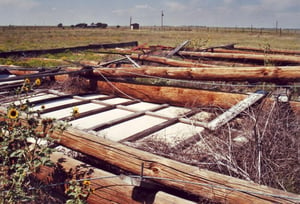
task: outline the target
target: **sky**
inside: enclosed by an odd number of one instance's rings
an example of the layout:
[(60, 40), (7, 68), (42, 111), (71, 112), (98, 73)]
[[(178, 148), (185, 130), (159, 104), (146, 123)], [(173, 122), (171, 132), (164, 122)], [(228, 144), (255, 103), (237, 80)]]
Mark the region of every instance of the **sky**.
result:
[(300, 28), (300, 0), (0, 0), (0, 25), (57, 25), (61, 23), (64, 25), (73, 25), (79, 23), (86, 23), (90, 24), (99, 22), (106, 23), (110, 26), (122, 25), (120, 26), (128, 25), (132, 16), (132, 23), (138, 23), (142, 26), (161, 26), (161, 15), (163, 10), (164, 15), (163, 19), (164, 25), (177, 26), (210, 26), (233, 27), (256, 27), (275, 28), (277, 23), (279, 28)]

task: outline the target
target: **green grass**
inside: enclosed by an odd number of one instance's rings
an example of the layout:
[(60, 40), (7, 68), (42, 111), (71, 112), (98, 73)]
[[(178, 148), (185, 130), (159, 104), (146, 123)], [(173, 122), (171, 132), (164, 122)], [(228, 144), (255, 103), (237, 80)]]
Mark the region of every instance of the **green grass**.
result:
[(236, 43), (240, 46), (248, 46), (260, 48), (269, 43), (272, 49), (277, 49), (300, 50), (300, 31), (296, 30), (283, 30), (281, 35), (271, 30), (265, 30), (255, 29), (251, 32), (249, 29), (233, 29), (218, 28), (176, 27), (166, 27), (164, 31), (154, 27), (146, 27), (139, 30), (132, 31), (126, 28), (90, 29), (75, 29), (67, 27), (65, 29), (54, 27), (0, 27), (0, 51), (39, 49), (66, 47), (102, 43), (110, 43), (132, 41), (138, 41), (140, 45), (146, 43), (149, 45), (158, 45), (175, 46), (186, 40), (191, 40), (192, 46), (212, 46), (232, 43)]

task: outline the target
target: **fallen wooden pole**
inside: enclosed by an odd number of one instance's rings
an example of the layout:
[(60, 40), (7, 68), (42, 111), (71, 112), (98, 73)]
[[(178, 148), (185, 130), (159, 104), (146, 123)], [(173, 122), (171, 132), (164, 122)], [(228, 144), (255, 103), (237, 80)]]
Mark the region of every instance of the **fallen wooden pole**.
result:
[(34, 56), (43, 54), (47, 54), (51, 53), (52, 54), (64, 52), (69, 51), (79, 51), (91, 49), (107, 49), (112, 48), (127, 47), (131, 47), (139, 45), (137, 41), (133, 41), (131, 42), (114, 43), (100, 44), (93, 44), (84, 46), (68, 47), (62, 48), (58, 48), (39, 50), (24, 50), (20, 51), (2, 52), (0, 53), (0, 57), (4, 57), (4, 58), (12, 56), (26, 56), (26, 57), (30, 56)]
[(153, 62), (157, 63), (164, 64), (177, 67), (211, 67), (210, 65), (198, 63), (190, 62), (180, 60), (168, 59), (170, 58), (155, 56), (151, 55), (147, 55), (131, 54), (130, 57), (135, 60), (146, 61)]
[(194, 80), (213, 81), (260, 81), (280, 83), (281, 82), (291, 82), (300, 81), (300, 66), (276, 67), (227, 67), (205, 68), (192, 68), (178, 67), (174, 68), (170, 67), (154, 67), (144, 66), (138, 69), (128, 68), (99, 68), (92, 70), (94, 71), (86, 74), (93, 74), (89, 76), (95, 76), (100, 77), (103, 75), (107, 77), (141, 77), (145, 76), (152, 77), (158, 77), (174, 79)]
[(192, 194), (207, 198), (213, 201), (225, 203), (295, 203), (299, 201), (300, 196), (286, 192), (260, 185), (247, 181), (209, 171), (158, 156), (117, 143), (108, 140), (97, 136), (91, 135), (75, 129), (70, 128), (63, 132), (57, 131), (51, 136), (59, 140), (59, 143), (67, 147), (94, 157), (109, 163), (120, 168), (139, 175), (143, 164), (143, 174), (145, 178), (173, 188), (180, 189)]
[[(113, 82), (109, 83), (102, 81), (97, 82), (98, 87), (101, 92), (109, 94), (113, 94), (127, 97), (126, 95), (145, 101), (157, 103), (166, 103), (172, 105), (192, 107), (201, 107), (205, 106), (225, 108), (226, 109), (230, 108), (247, 97), (247, 95), (245, 94), (230, 93), (213, 91), (194, 89), (173, 87), (163, 86), (141, 85), (127, 83), (123, 83)], [(296, 114), (300, 114), (300, 102), (290, 101), (289, 103), (292, 109)], [(269, 102), (273, 102), (272, 99), (265, 99)]]
[[(80, 179), (85, 179), (90, 180), (93, 191), (90, 195), (87, 200), (89, 204), (96, 204), (101, 203), (105, 204), (118, 203), (124, 203), (139, 204), (143, 201), (139, 200), (135, 200), (135, 197), (138, 197), (137, 193), (142, 193), (143, 189), (141, 187), (139, 191), (135, 190), (140, 187), (125, 181), (122, 177), (102, 170), (91, 166), (87, 164), (74, 159), (64, 155), (64, 154), (58, 152), (54, 152), (50, 158), (54, 163), (58, 163), (62, 168), (63, 172), (67, 174), (73, 170), (79, 169), (82, 176), (84, 173), (93, 172)], [(190, 204), (194, 204), (196, 203), (159, 191), (158, 193), (158, 189), (152, 189), (149, 187), (147, 195), (144, 192), (143, 202), (150, 202), (160, 204), (164, 204), (167, 199), (171, 199), (175, 203)], [(38, 174), (36, 176), (38, 179), (50, 185), (55, 185), (55, 182), (67, 182), (66, 178), (60, 176), (62, 172), (61, 171), (59, 176), (55, 174), (55, 169), (48, 167), (42, 167)], [(67, 184), (63, 185), (66, 186)]]
[(233, 60), (252, 61), (256, 61), (260, 63), (261, 64), (265, 64), (266, 60), (270, 63), (278, 64), (282, 65), (291, 64), (295, 64), (299, 65), (300, 63), (300, 57), (298, 56), (277, 55), (275, 54), (252, 54), (232, 53), (221, 53), (201, 52), (197, 52), (179, 51), (178, 53), (183, 56), (186, 56), (203, 58), (203, 57), (215, 59)]

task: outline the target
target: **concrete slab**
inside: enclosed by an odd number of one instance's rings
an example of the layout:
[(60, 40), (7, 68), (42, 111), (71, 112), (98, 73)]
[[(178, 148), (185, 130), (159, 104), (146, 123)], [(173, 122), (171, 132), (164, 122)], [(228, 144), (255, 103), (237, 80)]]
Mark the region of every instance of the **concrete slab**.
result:
[[(54, 118), (59, 119), (64, 117), (68, 117), (72, 116), (73, 111), (73, 107), (69, 107), (69, 108), (62, 109), (55, 111), (44, 114), (42, 114), (42, 117)], [(78, 108), (79, 114), (82, 113), (99, 108), (104, 107), (106, 106), (92, 103), (87, 103), (89, 104), (85, 104), (76, 106)]]
[(145, 102), (139, 102), (139, 103), (126, 106), (127, 107), (134, 110), (139, 111), (144, 111), (148, 110), (152, 108), (158, 107), (161, 104), (157, 104)]
[(168, 107), (158, 111), (154, 111), (156, 112), (154, 113), (161, 114), (164, 116), (171, 117), (169, 118), (177, 117), (189, 111), (190, 111), (190, 109), (178, 107), (171, 106), (169, 107)]
[(114, 141), (119, 141), (131, 136), (141, 131), (145, 130), (161, 123), (167, 121), (163, 119), (145, 115), (143, 116), (139, 117), (119, 124), (109, 128), (102, 130), (97, 133), (98, 135)]
[(73, 126), (80, 129), (87, 129), (99, 124), (122, 117), (123, 117), (133, 113), (132, 112), (118, 109), (114, 109), (114, 110), (107, 111), (90, 116), (78, 119), (70, 122), (72, 125)]
[(125, 102), (132, 101), (130, 99), (122, 98), (112, 98), (114, 99), (101, 100), (101, 101), (106, 103), (109, 104), (113, 105), (118, 104)]
[(179, 122), (164, 129), (156, 132), (138, 141), (138, 142), (142, 142), (146, 140), (152, 140), (157, 141), (168, 144), (171, 147), (173, 147), (202, 131), (205, 129), (201, 127), (198, 127), (182, 123)]
[(43, 105), (44, 107), (45, 105), (45, 109), (50, 108), (56, 107), (61, 105), (77, 102), (81, 100), (70, 98), (63, 98), (65, 99), (60, 99), (52, 101), (47, 102), (42, 104), (37, 105), (33, 107), (33, 110), (41, 110)]

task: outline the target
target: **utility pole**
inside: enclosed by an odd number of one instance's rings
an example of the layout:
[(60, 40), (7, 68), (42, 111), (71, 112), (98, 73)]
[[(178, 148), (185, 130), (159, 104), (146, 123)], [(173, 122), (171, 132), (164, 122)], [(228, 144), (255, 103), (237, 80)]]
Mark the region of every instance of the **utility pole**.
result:
[(164, 13), (162, 9), (161, 14), (161, 27), (163, 30), (163, 23)]
[(130, 23), (129, 27), (131, 28), (132, 22), (132, 16), (130, 16)]

